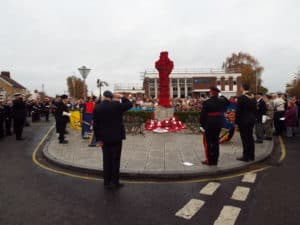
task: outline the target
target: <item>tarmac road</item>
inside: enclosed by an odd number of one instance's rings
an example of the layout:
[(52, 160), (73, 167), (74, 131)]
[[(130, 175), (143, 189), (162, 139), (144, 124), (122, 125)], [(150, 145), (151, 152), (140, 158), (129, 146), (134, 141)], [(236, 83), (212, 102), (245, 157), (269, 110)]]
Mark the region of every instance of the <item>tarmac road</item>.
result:
[[(171, 183), (138, 183), (132, 182), (126, 183), (124, 188), (116, 191), (104, 190), (102, 181), (80, 179), (61, 175), (42, 169), (32, 162), (32, 153), (51, 125), (41, 122), (24, 129), (24, 135), (27, 139), (23, 142), (15, 142), (12, 136), (0, 142), (0, 225), (123, 225), (153, 225), (162, 224), (169, 225), (184, 224), (199, 225), (220, 224), (224, 225), (231, 224), (257, 224), (261, 225), (282, 224), (296, 225), (299, 218), (295, 211), (290, 214), (295, 220), (290, 223), (280, 223), (280, 214), (278, 213), (277, 223), (261, 223), (250, 219), (254, 217), (258, 219), (268, 215), (274, 215), (269, 210), (283, 211), (271, 201), (284, 201), (278, 197), (280, 193), (288, 191), (292, 198), (283, 198), (299, 210), (299, 199), (295, 198), (295, 194), (299, 193), (299, 185), (287, 190), (288, 185), (280, 188), (270, 189), (277, 181), (277, 174), (281, 174), (283, 179), (287, 182), (294, 182), (295, 171), (288, 179), (287, 173), (296, 168), (292, 166), (283, 166), (270, 169), (265, 172), (216, 181)], [(270, 191), (268, 207), (263, 210), (259, 210), (260, 205), (267, 200), (266, 193)], [(291, 163), (299, 164), (299, 153), (290, 157)], [(282, 208), (289, 204), (281, 203)], [(279, 198), (275, 200), (274, 196)]]

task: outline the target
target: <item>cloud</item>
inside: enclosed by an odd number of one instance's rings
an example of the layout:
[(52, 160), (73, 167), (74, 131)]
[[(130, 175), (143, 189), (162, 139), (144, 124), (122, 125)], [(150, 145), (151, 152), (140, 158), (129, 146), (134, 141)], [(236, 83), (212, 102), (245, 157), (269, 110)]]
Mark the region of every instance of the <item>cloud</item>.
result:
[(66, 77), (73, 74), (80, 76), (77, 68), (84, 65), (93, 69), (86, 80), (90, 88), (94, 89), (98, 78), (114, 83), (133, 83), (140, 82), (140, 72), (152, 66), (158, 58), (160, 50), (168, 50), (176, 67), (221, 67), (222, 63), (231, 53), (241, 51), (249, 53), (258, 59), (265, 68), (263, 76), (264, 84), (272, 91), (283, 90), (285, 83), (289, 81), (299, 65), (300, 48), (298, 44), (299, 33), (296, 22), (300, 20), (298, 10), (300, 2), (291, 0), (283, 1), (247, 1), (239, 0), (219, 1), (215, 0), (206, 2), (202, 1), (157, 0), (147, 1), (132, 0), (124, 1), (105, 1), (93, 0), (85, 1), (57, 0), (47, 1), (29, 0), (25, 1), (11, 0), (3, 0), (0, 5), (7, 10), (0, 13), (0, 50), (0, 70), (10, 70), (14, 78), (30, 89), (41, 89), (42, 83), (49, 94), (63, 93), (66, 89)]

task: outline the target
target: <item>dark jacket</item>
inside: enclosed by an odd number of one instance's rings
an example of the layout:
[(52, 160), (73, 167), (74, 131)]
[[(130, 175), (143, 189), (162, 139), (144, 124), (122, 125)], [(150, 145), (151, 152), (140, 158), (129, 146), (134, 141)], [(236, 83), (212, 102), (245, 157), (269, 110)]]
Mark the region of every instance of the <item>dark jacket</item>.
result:
[(262, 116), (265, 115), (266, 115), (267, 109), (267, 107), (265, 102), (262, 98), (258, 101), (257, 102), (257, 121), (255, 122), (262, 123)]
[(236, 124), (240, 125), (244, 125), (246, 126), (255, 124), (257, 115), (257, 110), (256, 101), (252, 93), (246, 93), (239, 97), (237, 101), (236, 112)]
[(103, 141), (103, 143), (113, 143), (118, 142), (125, 139), (125, 131), (123, 123), (123, 113), (128, 110), (132, 107), (132, 103), (126, 98), (122, 98), (122, 103), (115, 101), (109, 101), (105, 100), (102, 102), (95, 105), (93, 113), (93, 125), (96, 141)]
[(229, 101), (224, 97), (212, 96), (207, 100), (203, 102), (202, 109), (200, 113), (200, 127), (201, 125), (204, 129), (213, 128), (222, 128), (223, 126), (223, 114), (229, 104)]
[(24, 119), (26, 118), (25, 109), (26, 107), (24, 101), (21, 99), (17, 99), (13, 101), (12, 111), (12, 115), (14, 119)]
[(297, 121), (296, 114), (296, 107), (294, 104), (293, 106), (289, 106), (286, 110), (284, 115), (285, 119), (285, 125), (288, 127), (292, 127), (296, 126)]
[(66, 104), (65, 105), (62, 101), (58, 101), (60, 102), (57, 102), (55, 112), (55, 117), (57, 121), (61, 121), (62, 122), (67, 123), (69, 120), (68, 116), (64, 116), (63, 113), (64, 112), (69, 112), (69, 110)]

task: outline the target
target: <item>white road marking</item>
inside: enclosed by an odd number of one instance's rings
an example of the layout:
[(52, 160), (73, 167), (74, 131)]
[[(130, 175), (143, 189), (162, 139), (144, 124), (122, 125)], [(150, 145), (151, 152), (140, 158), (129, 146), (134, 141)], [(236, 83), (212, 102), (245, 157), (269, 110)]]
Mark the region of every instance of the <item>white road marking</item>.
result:
[(191, 199), (186, 205), (175, 214), (176, 216), (181, 217), (185, 219), (191, 219), (200, 209), (204, 204), (205, 202), (201, 200), (195, 199)]
[(253, 183), (255, 182), (257, 174), (255, 173), (249, 173), (245, 174), (242, 180), (242, 182)]
[(209, 182), (200, 192), (200, 194), (209, 195), (213, 195), (216, 190), (217, 190), (220, 185), (220, 183), (214, 182)]
[(240, 208), (231, 206), (224, 206), (220, 213), (219, 217), (217, 219), (214, 223), (214, 225), (234, 225), (237, 218), (241, 210)]
[(244, 201), (246, 200), (248, 195), (250, 191), (250, 188), (246, 187), (237, 186), (235, 190), (232, 195), (231, 199), (237, 200), (240, 201)]

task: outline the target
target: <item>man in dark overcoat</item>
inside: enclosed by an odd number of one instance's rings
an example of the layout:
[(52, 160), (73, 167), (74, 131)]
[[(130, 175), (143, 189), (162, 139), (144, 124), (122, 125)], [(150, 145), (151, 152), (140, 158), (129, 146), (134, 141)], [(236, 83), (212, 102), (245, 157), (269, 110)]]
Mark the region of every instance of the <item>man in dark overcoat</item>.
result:
[(63, 95), (62, 94), (61, 99), (58, 103), (57, 101), (55, 112), (56, 124), (57, 130), (59, 134), (59, 138), (58, 136), (59, 142), (61, 144), (67, 144), (68, 142), (69, 141), (65, 140), (65, 134), (66, 126), (69, 120), (68, 114), (69, 112), (67, 105), (68, 97), (67, 95)]
[[(116, 93), (113, 94), (112, 92), (107, 90), (103, 94), (103, 101), (95, 105), (93, 113), (93, 127), (97, 145), (102, 147), (103, 159), (103, 167), (104, 187), (108, 189), (113, 189), (118, 188), (124, 186), (119, 181), (120, 162), (122, 146), (122, 140), (125, 139), (125, 131), (123, 123), (123, 113), (131, 108), (132, 104), (127, 98), (120, 94)], [(115, 101), (115, 99), (119, 99), (119, 101)]]
[(250, 86), (246, 83), (244, 83), (241, 87), (242, 95), (238, 97), (237, 103), (236, 114), (236, 125), (237, 123), (239, 129), (242, 142), (243, 150), (243, 156), (236, 159), (238, 160), (245, 161), (245, 162), (252, 161), (255, 159), (255, 148), (253, 134), (253, 130), (257, 115), (257, 110), (256, 101), (254, 95), (250, 92), (249, 91)]
[(25, 107), (26, 109), (25, 103), (23, 99), (23, 96), (19, 93), (17, 93), (13, 96), (15, 96), (15, 101), (14, 99), (12, 109), (13, 121), (14, 131), (16, 135), (16, 140), (20, 141), (25, 139), (22, 137), (23, 129), (23, 128), (25, 124), (26, 116), (26, 112)]
[(218, 97), (220, 90), (214, 86), (210, 88), (210, 98), (203, 102), (202, 109), (200, 113), (200, 127), (203, 133), (203, 140), (206, 157), (206, 160), (201, 163), (208, 165), (217, 165), (219, 156), (219, 137), (221, 130), (223, 126), (223, 114), (230, 102), (224, 96)]
[(257, 111), (255, 127), (256, 141), (254, 142), (259, 143), (263, 143), (265, 131), (263, 121), (263, 115), (266, 115), (267, 107), (262, 95), (262, 93), (256, 93), (256, 96), (255, 96), (257, 104)]

